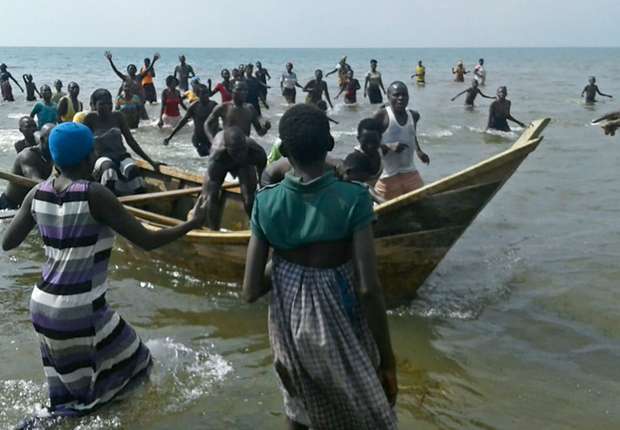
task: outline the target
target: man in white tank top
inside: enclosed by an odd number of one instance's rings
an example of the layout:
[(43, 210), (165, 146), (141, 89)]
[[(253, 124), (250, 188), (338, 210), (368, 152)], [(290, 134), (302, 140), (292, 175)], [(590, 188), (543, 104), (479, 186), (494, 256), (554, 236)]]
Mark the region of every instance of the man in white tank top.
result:
[(420, 117), (418, 112), (407, 109), (409, 101), (408, 87), (402, 82), (396, 80), (388, 89), (388, 105), (377, 112), (374, 117), (382, 124), (383, 134), (381, 148), (383, 171), (375, 187), (376, 194), (386, 200), (393, 199), (423, 186), (424, 184), (414, 162), (414, 151), (423, 163), (430, 164), (430, 157), (421, 150), (416, 133), (416, 127)]

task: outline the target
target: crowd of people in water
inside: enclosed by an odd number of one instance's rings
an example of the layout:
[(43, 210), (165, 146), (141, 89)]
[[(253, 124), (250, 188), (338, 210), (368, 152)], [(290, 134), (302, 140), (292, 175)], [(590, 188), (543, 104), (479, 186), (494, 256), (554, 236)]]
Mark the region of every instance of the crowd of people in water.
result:
[[(31, 74), (22, 75), (27, 100), (36, 102), (30, 115), (19, 118), (19, 130), (24, 138), (14, 144), (17, 155), (12, 172), (40, 183), (34, 188), (12, 181), (0, 197), (1, 209), (19, 209), (1, 241), (5, 250), (16, 248), (36, 225), (43, 240), (47, 257), (41, 279), (33, 291), (30, 308), (34, 327), (39, 336), (44, 369), (49, 387), (49, 416), (26, 419), (20, 428), (35, 428), (39, 420), (90, 413), (144, 379), (153, 363), (148, 349), (130, 326), (105, 301), (107, 268), (115, 232), (146, 250), (157, 248), (199, 228), (220, 229), (224, 203), (222, 187), (228, 174), (238, 179), (252, 234), (248, 249), (242, 297), (251, 303), (270, 291), (269, 333), (289, 429), (397, 429), (394, 408), (398, 387), (382, 289), (378, 278), (372, 229), (373, 205), (396, 198), (424, 186), (414, 159), (428, 165), (430, 157), (421, 149), (416, 130), (421, 115), (410, 107), (409, 87), (401, 80), (385, 85), (374, 58), (362, 85), (344, 56), (325, 76), (320, 69), (306, 85), (300, 85), (292, 63), (287, 63), (279, 81), (281, 94), (290, 105), (279, 122), (279, 141), (268, 154), (250, 135), (264, 136), (272, 127), (260, 112), (268, 108), (269, 71), (259, 62), (222, 70), (219, 83), (199, 79), (183, 54), (160, 95), (158, 125), (172, 127), (163, 144), (167, 146), (181, 129), (193, 121), (192, 142), (199, 156), (208, 157), (203, 190), (187, 220), (171, 228), (154, 231), (146, 229), (118, 200), (119, 196), (146, 192), (144, 178), (126, 146), (158, 171), (161, 165), (145, 152), (131, 133), (148, 115), (145, 105), (159, 102), (154, 80), (159, 55), (144, 59), (143, 66), (128, 65), (124, 73), (118, 70), (110, 51), (104, 55), (120, 83), (114, 94), (103, 87), (92, 92), (86, 110), (76, 81), (69, 83), (65, 94), (61, 80), (37, 87)], [(337, 75), (338, 95), (347, 104), (358, 103), (358, 91), (378, 108), (375, 114), (358, 122), (357, 145), (342, 161), (327, 156), (334, 146), (327, 110), (333, 106), (325, 78)], [(508, 121), (527, 127), (513, 116), (506, 86), (499, 87), (494, 97), (482, 93), (486, 80), (485, 62), (481, 58), (473, 71), (472, 85), (451, 99), (465, 95), (465, 105), (472, 108), (477, 96), (494, 99), (489, 108), (488, 129), (510, 131)], [(11, 82), (24, 91), (3, 63), (0, 67), (0, 85), (4, 101), (14, 101)], [(581, 94), (592, 104), (601, 93), (593, 76)], [(612, 135), (620, 125), (620, 113), (609, 114), (596, 121), (607, 121), (605, 132)], [(420, 60), (411, 76), (417, 85), (426, 85), (426, 68)], [(455, 81), (462, 83), (469, 72), (461, 61), (451, 70)], [(296, 104), (298, 90), (306, 94), (305, 103)], [(211, 100), (218, 93), (222, 103)]]

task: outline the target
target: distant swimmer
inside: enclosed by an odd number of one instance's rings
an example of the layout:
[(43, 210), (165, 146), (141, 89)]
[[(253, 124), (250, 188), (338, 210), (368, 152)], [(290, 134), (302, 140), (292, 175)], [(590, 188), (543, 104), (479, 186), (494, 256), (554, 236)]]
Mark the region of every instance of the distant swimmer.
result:
[(293, 70), (293, 64), (290, 62), (286, 64), (286, 71), (282, 73), (280, 84), (282, 95), (285, 99), (288, 104), (296, 104), (296, 88), (298, 87), (302, 89), (304, 88), (298, 82), (296, 73)]
[(475, 99), (479, 95), (485, 98), (490, 99), (495, 99), (495, 97), (485, 95), (479, 88), (478, 80), (473, 79), (471, 87), (459, 93), (450, 100), (454, 101), (463, 94), (467, 94), (465, 101), (465, 106), (469, 107), (473, 107)]
[(490, 106), (488, 124), (487, 129), (492, 130), (497, 130), (507, 132), (511, 131), (507, 121), (509, 120), (519, 125), (525, 129), (526, 125), (514, 118), (511, 114), (511, 101), (507, 99), (508, 92), (506, 86), (500, 86), (497, 91), (497, 98)]
[[(52, 171), (52, 162), (48, 144), (49, 135), (55, 126), (54, 124), (46, 124), (41, 128), (38, 145), (28, 147), (18, 154), (11, 171), (14, 174), (32, 179), (38, 182), (40, 182), (48, 178)], [(25, 187), (9, 182), (5, 192), (0, 195), (0, 209), (18, 209), (31, 188)]]
[(345, 85), (349, 70), (352, 70), (350, 65), (347, 62), (347, 56), (344, 56), (339, 62), (334, 69), (327, 73), (324, 77), (329, 77), (331, 74), (338, 73), (338, 87), (341, 88)]
[(208, 160), (208, 165), (203, 184), (202, 196), (206, 197), (207, 211), (207, 227), (216, 231), (220, 229), (223, 209), (225, 199), (221, 190), (227, 174), (231, 174), (234, 177), (238, 178), (245, 210), (248, 216), (251, 216), (255, 198), (258, 181), (266, 166), (267, 157), (263, 148), (252, 139), (245, 134), (243, 130), (236, 126), (232, 126), (219, 132), (213, 141), (213, 150)]
[(142, 81), (141, 81), (144, 92), (145, 101), (151, 104), (157, 103), (157, 96), (156, 89), (154, 85), (154, 79), (156, 75), (154, 67), (151, 66), (151, 62), (150, 58), (144, 58), (144, 64), (140, 70), (140, 74), (142, 77)]
[(261, 119), (253, 105), (246, 103), (248, 90), (247, 85), (245, 81), (239, 81), (234, 84), (232, 94), (233, 98), (232, 102), (223, 103), (215, 108), (207, 120), (205, 130), (210, 141), (213, 142), (214, 137), (220, 129), (220, 118), (224, 130), (230, 127), (239, 127), (249, 137), (253, 126), (259, 137), (265, 135), (271, 127), (271, 122), (267, 120), (262, 123)]
[(330, 107), (333, 109), (333, 105), (330, 99), (328, 88), (326, 83), (323, 79), (323, 73), (319, 68), (315, 72), (315, 79), (310, 81), (304, 86), (303, 91), (308, 93), (306, 99), (306, 103), (313, 104), (317, 105), (322, 99), (324, 94)]
[(33, 146), (37, 145), (35, 134), (37, 130), (37, 125), (33, 118), (29, 116), (24, 116), (20, 118), (18, 125), (20, 133), (25, 137), (14, 144), (15, 149), (18, 154), (25, 149)]
[(42, 97), (36, 86), (36, 85), (33, 81), (33, 76), (30, 74), (23, 74), (22, 78), (24, 82), (26, 91), (26, 101), (37, 101), (35, 94), (40, 98)]
[(186, 57), (180, 54), (179, 59), (180, 64), (176, 66), (173, 74), (176, 79), (177, 77), (179, 84), (179, 88), (183, 91), (187, 91), (189, 88), (189, 79), (195, 76), (194, 70), (192, 66), (186, 63)]
[(375, 191), (380, 198), (388, 200), (422, 187), (424, 183), (415, 165), (414, 156), (415, 153), (423, 164), (430, 164), (430, 157), (422, 151), (417, 136), (417, 124), (420, 118), (420, 113), (407, 108), (409, 101), (409, 94), (407, 86), (403, 82), (397, 81), (388, 86), (388, 99), (389, 103), (375, 114), (375, 119), (381, 124), (382, 140), (381, 147), (383, 171), (375, 187)]
[(593, 76), (591, 76), (588, 81), (589, 83), (583, 90), (581, 94), (582, 99), (586, 94), (586, 103), (592, 104), (596, 102), (596, 96), (597, 94), (604, 97), (613, 98), (613, 96), (606, 94), (602, 93), (599, 88), (596, 84), (596, 78)]
[(221, 98), (221, 102), (224, 103), (232, 101), (232, 89), (231, 74), (228, 69), (223, 69), (221, 72), (222, 82), (218, 83), (213, 89), (210, 94), (211, 97), (217, 93), (219, 93)]
[(34, 119), (36, 115), (39, 130), (44, 125), (48, 123), (56, 124), (58, 120), (58, 114), (57, 105), (51, 101), (52, 95), (51, 88), (47, 85), (42, 85), (41, 90), (43, 100), (36, 103), (33, 108), (30, 115)]
[(196, 90), (199, 98), (197, 102), (192, 104), (188, 109), (184, 116), (168, 137), (164, 139), (164, 145), (168, 145), (173, 137), (192, 119), (194, 124), (194, 129), (192, 137), (192, 143), (199, 155), (202, 157), (209, 155), (211, 148), (211, 143), (205, 131), (205, 123), (208, 118), (217, 105), (217, 103), (209, 99), (210, 91), (206, 85), (200, 84)]
[(416, 83), (420, 85), (424, 85), (425, 83), (425, 79), (426, 69), (421, 60), (420, 60), (417, 65), (415, 73), (411, 76), (412, 80), (415, 76), (416, 80)]
[(354, 78), (354, 73), (352, 69), (348, 73), (347, 78), (343, 86), (340, 90), (334, 99), (338, 99), (340, 95), (344, 92), (345, 93), (344, 100), (345, 104), (351, 105), (357, 103), (357, 91), (361, 89), (361, 86), (358, 80)]
[(180, 111), (179, 107), (181, 107), (185, 110), (188, 110), (182, 99), (180, 91), (177, 89), (178, 81), (173, 75), (169, 75), (166, 79), (166, 88), (162, 91), (161, 98), (161, 106), (159, 120), (157, 125), (161, 128), (165, 125), (175, 127), (181, 119)]
[(479, 59), (479, 63), (475, 66), (474, 71), (474, 76), (475, 78), (481, 86), (484, 86), (486, 81), (486, 71), (484, 67), (484, 59), (480, 58), (482, 59)]
[(79, 85), (75, 82), (70, 82), (68, 85), (68, 95), (61, 98), (58, 105), (58, 123), (73, 121), (75, 114), (83, 110), (83, 104), (78, 98), (80, 91)]
[(370, 62), (370, 71), (367, 73), (364, 86), (364, 97), (368, 96), (369, 100), (371, 104), (379, 104), (383, 103), (382, 93), (384, 94), (386, 93), (382, 79), (382, 75), (377, 69), (378, 60), (372, 59)]
[(14, 98), (10, 81), (11, 80), (19, 87), (23, 94), (24, 90), (17, 81), (7, 69), (7, 65), (3, 63), (0, 66), (0, 89), (2, 96), (3, 100), (9, 102), (15, 102)]
[(620, 111), (612, 112), (592, 121), (593, 124), (597, 124), (603, 122), (602, 127), (604, 131), (605, 135), (615, 136), (616, 131), (620, 126)]
[(452, 67), (452, 73), (455, 77), (455, 82), (464, 82), (464, 76), (470, 72), (465, 69), (464, 65), (462, 60), (457, 63), (456, 67)]
[(92, 130), (94, 137), (94, 152), (96, 159), (94, 165), (93, 178), (112, 191), (115, 195), (124, 195), (144, 192), (144, 179), (140, 170), (129, 153), (123, 141), (139, 156), (150, 164), (155, 171), (159, 171), (160, 163), (156, 162), (149, 157), (135, 140), (122, 113), (113, 111), (113, 101), (111, 93), (105, 89), (97, 89), (92, 93), (90, 104), (93, 110), (87, 114), (83, 124)]
[(63, 87), (63, 83), (61, 80), (57, 79), (54, 83), (54, 89), (56, 90), (52, 97), (52, 102), (58, 104), (61, 98), (67, 95), (64, 91), (62, 91)]
[(259, 97), (261, 101), (267, 110), (270, 107), (267, 104), (267, 99), (268, 89), (267, 80), (271, 80), (271, 76), (266, 68), (263, 67), (261, 62), (257, 61), (255, 65), (256, 67), (255, 76), (259, 81), (262, 85), (260, 89)]

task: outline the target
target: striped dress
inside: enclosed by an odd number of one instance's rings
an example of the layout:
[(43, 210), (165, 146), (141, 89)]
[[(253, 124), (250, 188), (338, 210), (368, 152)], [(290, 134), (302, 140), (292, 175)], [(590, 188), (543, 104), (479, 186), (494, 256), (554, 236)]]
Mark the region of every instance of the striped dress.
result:
[(43, 365), (49, 388), (51, 410), (57, 415), (77, 415), (87, 413), (107, 402), (140, 376), (146, 375), (152, 363), (150, 353), (132, 328), (115, 312), (108, 307), (105, 296), (108, 287), (106, 282), (108, 263), (114, 240), (114, 233), (110, 228), (97, 222), (91, 214), (88, 199), (89, 181), (75, 181), (62, 193), (55, 192), (52, 179), (39, 185), (33, 200), (31, 210), (44, 243), (46, 259), (40, 282), (34, 288), (30, 303), (32, 323), (39, 336)]

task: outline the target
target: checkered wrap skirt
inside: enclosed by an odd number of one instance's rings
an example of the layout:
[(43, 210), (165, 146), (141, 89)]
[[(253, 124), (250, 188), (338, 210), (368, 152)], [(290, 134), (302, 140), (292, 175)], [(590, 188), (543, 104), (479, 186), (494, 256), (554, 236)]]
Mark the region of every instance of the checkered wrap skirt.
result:
[(396, 416), (389, 404), (377, 374), (380, 359), (377, 347), (373, 339), (353, 287), (355, 282), (352, 262), (333, 269), (319, 269), (300, 266), (274, 256), (273, 261), (271, 302), (269, 312), (269, 331), (275, 365), (284, 399), (285, 412), (289, 418), (314, 430), (389, 430), (397, 428)]

